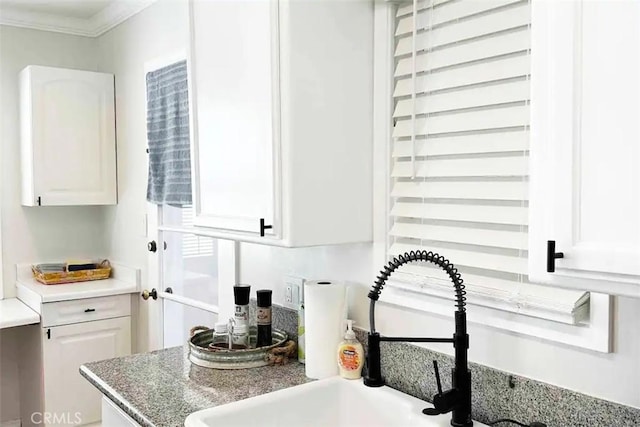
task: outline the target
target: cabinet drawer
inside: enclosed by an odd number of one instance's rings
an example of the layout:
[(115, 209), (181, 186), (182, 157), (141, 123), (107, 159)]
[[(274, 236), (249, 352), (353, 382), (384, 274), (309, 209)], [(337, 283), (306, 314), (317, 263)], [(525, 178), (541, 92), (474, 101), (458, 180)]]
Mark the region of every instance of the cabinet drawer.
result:
[(48, 327), (104, 319), (126, 316), (131, 315), (131, 298), (129, 294), (65, 301), (42, 304), (42, 327)]

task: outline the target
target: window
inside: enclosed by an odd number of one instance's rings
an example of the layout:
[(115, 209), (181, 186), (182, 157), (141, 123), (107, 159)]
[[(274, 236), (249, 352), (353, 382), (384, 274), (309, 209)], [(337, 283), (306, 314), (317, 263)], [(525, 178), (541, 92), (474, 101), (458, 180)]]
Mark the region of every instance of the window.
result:
[[(459, 268), (465, 280), (469, 304), (509, 313), (516, 313), (570, 325), (589, 324), (593, 297), (587, 292), (552, 289), (530, 283), (527, 277), (528, 219), (528, 174), (531, 14), (529, 1), (497, 0), (430, 0), (396, 6), (387, 6), (387, 26), (393, 33), (385, 43), (393, 60), (389, 80), (394, 80), (386, 96), (393, 99), (386, 113), (392, 117), (388, 134), (385, 215), (385, 255), (387, 259), (410, 250), (430, 250), (446, 256)], [(453, 300), (450, 282), (444, 273), (428, 265), (410, 264), (394, 274), (389, 284), (389, 301), (420, 308), (422, 295)], [(376, 52), (380, 54), (380, 38), (378, 34)], [(376, 71), (384, 68), (377, 60)]]
[[(182, 253), (185, 258), (203, 256), (211, 256), (214, 252), (214, 241), (209, 237), (191, 234), (184, 235), (182, 242)], [(192, 227), (194, 214), (192, 205), (186, 205), (181, 207), (182, 220), (181, 225), (184, 227)]]

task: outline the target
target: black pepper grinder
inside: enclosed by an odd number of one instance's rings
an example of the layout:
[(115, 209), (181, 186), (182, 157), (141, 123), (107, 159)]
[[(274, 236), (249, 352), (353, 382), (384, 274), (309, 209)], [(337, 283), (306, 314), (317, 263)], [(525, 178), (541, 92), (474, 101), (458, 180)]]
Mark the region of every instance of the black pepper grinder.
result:
[(262, 347), (272, 345), (272, 290), (257, 290), (257, 342), (256, 347)]

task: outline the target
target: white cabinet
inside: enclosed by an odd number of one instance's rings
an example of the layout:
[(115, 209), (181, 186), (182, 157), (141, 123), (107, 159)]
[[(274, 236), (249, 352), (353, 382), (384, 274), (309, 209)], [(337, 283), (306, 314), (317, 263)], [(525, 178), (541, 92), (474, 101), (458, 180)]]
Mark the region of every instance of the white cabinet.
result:
[[(22, 426), (42, 425), (49, 426), (90, 424), (101, 420), (101, 392), (79, 374), (79, 369), (82, 364), (131, 354), (131, 324), (130, 295), (114, 295), (101, 297), (43, 303), (38, 311), (42, 317), (41, 325), (30, 326), (25, 331), (21, 344), (20, 381)], [(44, 415), (33, 417), (35, 413)]]
[[(640, 78), (640, 3), (631, 1), (610, 2), (601, 1), (533, 2), (532, 79), (532, 110), (530, 226), (530, 275), (533, 280), (561, 287), (585, 289), (606, 293), (640, 297)], [(564, 256), (555, 260), (555, 272), (547, 272), (547, 244), (549, 240), (556, 242), (556, 250)]]
[(41, 66), (28, 66), (20, 73), (20, 104), (22, 183), (22, 204), (26, 206), (91, 205), (108, 205), (117, 203), (114, 80), (113, 75), (101, 73)]
[(44, 409), (46, 413), (61, 414), (78, 414), (82, 424), (97, 422), (101, 420), (101, 392), (79, 374), (79, 367), (85, 363), (127, 355), (131, 353), (131, 345), (130, 316), (111, 319), (80, 323), (42, 329), (42, 344), (44, 395)]
[(362, 0), (343, 2), (297, 2), (266, 0), (249, 2), (192, 0), (190, 73), (193, 129), (195, 225), (209, 228), (214, 236), (284, 246), (302, 246), (367, 241), (372, 239), (372, 111), (373, 11), (371, 2)]
[(102, 397), (102, 426), (107, 427), (140, 427), (140, 425), (114, 403), (106, 397)]

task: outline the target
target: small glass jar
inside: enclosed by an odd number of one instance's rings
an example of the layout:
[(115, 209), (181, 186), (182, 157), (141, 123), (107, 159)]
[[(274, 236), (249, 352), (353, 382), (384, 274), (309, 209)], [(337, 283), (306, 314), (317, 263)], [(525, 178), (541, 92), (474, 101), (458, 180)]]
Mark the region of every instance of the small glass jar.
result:
[(228, 349), (229, 345), (229, 338), (228, 327), (227, 323), (221, 322), (215, 324), (214, 329), (212, 340), (212, 346), (217, 348)]
[(233, 344), (232, 348), (236, 350), (247, 349), (249, 348), (249, 332), (248, 325), (237, 325), (233, 328), (232, 337), (232, 344)]

